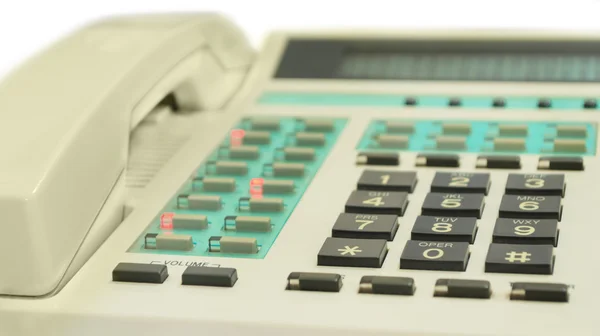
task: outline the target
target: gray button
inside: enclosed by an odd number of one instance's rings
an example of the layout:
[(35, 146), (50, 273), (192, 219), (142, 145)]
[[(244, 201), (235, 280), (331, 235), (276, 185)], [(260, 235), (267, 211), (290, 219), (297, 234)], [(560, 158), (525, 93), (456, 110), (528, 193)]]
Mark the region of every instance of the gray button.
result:
[(582, 153), (584, 153), (587, 151), (586, 140), (566, 139), (555, 139), (554, 142), (554, 152)]
[(304, 121), (305, 129), (306, 131), (311, 132), (332, 132), (334, 129), (335, 121), (331, 119), (305, 119)]
[(526, 137), (528, 134), (528, 125), (524, 124), (504, 124), (498, 126), (498, 132), (499, 136), (517, 136)]
[(409, 136), (404, 135), (384, 134), (380, 134), (377, 139), (378, 145), (383, 148), (406, 149), (408, 147), (410, 140)]
[(317, 147), (321, 147), (325, 145), (326, 140), (326, 136), (322, 133), (315, 133), (299, 132), (295, 134), (296, 141), (296, 145), (301, 146)]
[(156, 249), (161, 250), (169, 250), (188, 251), (193, 249), (193, 243), (192, 236), (188, 235), (172, 234), (160, 234), (156, 236)]
[(301, 163), (274, 163), (272, 166), (273, 172), (273, 176), (280, 177), (300, 177), (304, 176), (305, 170), (305, 165)]
[(238, 237), (226, 237), (214, 236), (209, 239), (209, 252), (229, 253), (236, 254), (256, 254), (259, 250), (257, 240), (256, 238)]
[(414, 123), (410, 122), (391, 121), (387, 121), (385, 125), (386, 125), (386, 132), (389, 133), (393, 133), (410, 134), (414, 133), (415, 129), (415, 127)]
[(162, 283), (168, 278), (168, 269), (166, 265), (154, 264), (130, 263), (119, 263), (114, 269), (112, 273), (112, 280), (118, 282), (152, 283)]
[(440, 150), (462, 150), (466, 149), (466, 142), (467, 138), (460, 136), (440, 136), (436, 138), (436, 148)]
[(467, 135), (471, 133), (471, 124), (469, 123), (450, 123), (446, 124), (442, 124), (442, 132), (445, 134), (450, 134)]
[(238, 279), (237, 271), (233, 268), (217, 267), (210, 267), (188, 266), (182, 275), (182, 285), (208, 286), (223, 287), (233, 287)]
[(524, 151), (526, 148), (526, 143), (525, 139), (519, 138), (495, 138), (494, 141), (494, 151)]
[(556, 128), (557, 136), (560, 137), (586, 138), (587, 136), (587, 126), (585, 125), (559, 125)]
[(282, 212), (284, 208), (284, 203), (283, 199), (279, 198), (251, 198), (248, 205), (251, 212)]
[(221, 161), (215, 162), (215, 168), (216, 174), (223, 175), (229, 175), (242, 176), (247, 175), (248, 171), (248, 166), (246, 162)]
[(206, 195), (202, 195), (194, 194), (187, 196), (188, 204), (188, 209), (199, 210), (203, 210), (216, 211), (221, 209), (221, 196)]
[(244, 145), (265, 145), (270, 144), (271, 139), (270, 137), (270, 133), (266, 131), (246, 131), (243, 137), (243, 141)]
[(182, 214), (178, 213), (173, 215), (172, 219), (173, 229), (192, 230), (202, 230), (207, 229), (208, 225), (208, 221), (207, 216), (203, 215), (193, 214)]
[(290, 180), (265, 180), (263, 186), (262, 186), (264, 194), (286, 194), (293, 193), (295, 189), (295, 185), (294, 181)]
[(251, 121), (251, 126), (252, 130), (261, 131), (278, 131), (280, 128), (280, 123), (279, 119), (273, 118), (253, 118)]
[(207, 192), (231, 192), (235, 191), (235, 179), (231, 178), (210, 177), (206, 177), (202, 179), (202, 189)]
[(284, 155), (284, 159), (288, 161), (313, 161), (315, 158), (315, 150), (312, 148), (306, 148), (290, 147), (283, 149)]
[[(241, 216), (237, 216), (233, 219), (232, 217), (233, 227), (226, 222), (225, 228), (228, 229), (233, 229), (237, 231), (246, 232), (268, 232), (272, 230), (271, 221), (270, 217), (263, 217)], [(226, 217), (226, 221), (229, 219)]]
[(234, 159), (255, 160), (259, 158), (260, 154), (259, 148), (256, 146), (234, 146), (229, 148), (229, 158)]

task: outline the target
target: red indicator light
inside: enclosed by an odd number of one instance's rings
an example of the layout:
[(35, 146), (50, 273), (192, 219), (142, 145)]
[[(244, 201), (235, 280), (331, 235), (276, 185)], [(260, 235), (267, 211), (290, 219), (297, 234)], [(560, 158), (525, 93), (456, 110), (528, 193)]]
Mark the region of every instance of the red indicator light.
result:
[(230, 145), (234, 147), (241, 146), (243, 141), (243, 137), (245, 136), (245, 130), (241, 129), (235, 129), (230, 132)]
[(170, 230), (173, 229), (173, 218), (175, 214), (173, 213), (165, 213), (161, 215), (160, 229)]
[(252, 178), (250, 182), (250, 195), (254, 198), (262, 198), (263, 194), (263, 190), (264, 180), (263, 178)]

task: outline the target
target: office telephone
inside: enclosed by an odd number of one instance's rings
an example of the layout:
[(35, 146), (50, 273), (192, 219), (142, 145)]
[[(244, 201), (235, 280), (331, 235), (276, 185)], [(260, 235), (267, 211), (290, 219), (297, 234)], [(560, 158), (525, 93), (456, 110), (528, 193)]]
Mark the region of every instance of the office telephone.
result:
[(79, 30), (28, 61), (0, 84), (0, 109), (3, 130), (0, 134), (0, 210), (1, 218), (0, 251), (0, 335), (330, 335), (334, 336), (397, 335), (597, 335), (600, 329), (595, 321), (599, 269), (595, 255), (600, 227), (594, 224), (600, 165), (597, 155), (600, 88), (600, 38), (592, 33), (537, 31), (386, 31), (274, 32), (257, 54), (237, 27), (221, 16), (207, 13), (120, 17), (99, 22)]

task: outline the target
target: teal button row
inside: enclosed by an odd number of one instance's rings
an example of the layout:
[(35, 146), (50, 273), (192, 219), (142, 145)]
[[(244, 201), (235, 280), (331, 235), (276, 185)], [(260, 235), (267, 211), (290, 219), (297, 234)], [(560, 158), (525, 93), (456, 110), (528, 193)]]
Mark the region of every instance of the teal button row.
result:
[[(310, 93), (288, 92), (266, 92), (259, 98), (258, 103), (264, 105), (288, 105), (311, 106), (404, 106), (407, 96), (386, 94), (361, 94), (339, 93)], [(584, 104), (587, 98), (547, 98), (552, 106), (547, 109), (560, 110), (573, 110), (584, 109)], [(503, 97), (505, 104), (504, 109), (538, 109), (538, 104), (540, 97)], [(436, 107), (448, 107), (450, 99), (455, 97), (433, 96), (410, 96), (416, 99), (416, 107), (423, 107), (427, 108)], [(466, 97), (456, 97), (460, 99), (462, 108), (492, 108), (495, 97), (488, 97), (468, 96)], [(586, 108), (586, 110), (597, 110), (598, 106), (593, 108)]]
[[(203, 256), (260, 259), (265, 257), (329, 153), (346, 125), (347, 119), (334, 119), (332, 132), (323, 133), (325, 137), (325, 146), (309, 147), (314, 149), (314, 160), (303, 162), (305, 168), (303, 176), (289, 176), (285, 177), (269, 176), (268, 169), (274, 162), (282, 162), (281, 149), (294, 142), (295, 133), (305, 129), (303, 120), (291, 117), (281, 118), (274, 117), (269, 119), (279, 120), (279, 129), (269, 131), (270, 137), (269, 143), (256, 145), (259, 149), (258, 158), (236, 159), (227, 158), (228, 149), (239, 135), (251, 132), (251, 122), (243, 120), (225, 137), (221, 143), (191, 175), (195, 176), (184, 183), (131, 246), (128, 252), (173, 255)], [(256, 239), (259, 249), (257, 253), (222, 253), (209, 251), (211, 237), (228, 237)], [(236, 216), (269, 217), (271, 222), (271, 230), (267, 232), (246, 232), (231, 230), (231, 218)], [(161, 219), (172, 214), (207, 216), (208, 224), (200, 228), (169, 228), (161, 227)], [(256, 195), (253, 184), (257, 180), (285, 180), (294, 182), (294, 189), (293, 193)], [(187, 249), (158, 249), (154, 241), (154, 234), (171, 234), (191, 237), (193, 241), (193, 248), (189, 249), (189, 245), (181, 244)], [(204, 177), (231, 178), (235, 179), (235, 187), (233, 191), (225, 192), (208, 192), (198, 187), (203, 184), (197, 182)], [(183, 195), (220, 196), (221, 206), (212, 210), (201, 210), (187, 209), (188, 199)], [(256, 197), (264, 199), (279, 199), (283, 201), (283, 211), (261, 212), (247, 209), (247, 204), (250, 197)], [(247, 163), (247, 174), (215, 175), (214, 164), (218, 161)], [(146, 245), (148, 234), (152, 237), (152, 244)]]
[[(499, 121), (463, 120), (458, 119), (448, 120), (403, 120), (378, 120), (371, 122), (357, 146), (357, 150), (400, 151), (453, 153), (516, 154), (535, 154), (567, 156), (572, 155), (595, 155), (596, 149), (597, 128), (595, 123), (543, 122), (526, 122), (506, 120)], [(397, 135), (409, 137), (406, 148), (386, 148), (379, 145), (378, 137), (383, 134), (392, 134), (386, 130), (386, 122), (400, 122), (413, 125), (413, 132)], [(557, 128), (563, 126), (585, 127), (586, 135), (582, 138), (557, 137)], [(445, 137), (464, 139), (464, 148), (440, 149), (436, 141)], [(560, 151), (555, 149), (555, 143), (576, 141), (582, 143), (586, 151)], [(499, 131), (502, 126), (525, 126), (526, 134), (522, 136), (500, 136)], [(499, 149), (497, 139), (511, 141), (522, 141), (524, 147), (520, 150), (513, 150)], [(443, 129), (444, 124), (461, 124), (469, 131), (465, 134), (444, 134)]]

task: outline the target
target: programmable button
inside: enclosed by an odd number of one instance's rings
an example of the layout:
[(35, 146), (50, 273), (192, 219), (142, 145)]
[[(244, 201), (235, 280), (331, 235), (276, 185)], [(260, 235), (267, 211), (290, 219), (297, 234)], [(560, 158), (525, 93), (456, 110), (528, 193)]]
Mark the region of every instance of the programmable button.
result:
[(289, 194), (295, 192), (295, 182), (292, 180), (263, 180), (262, 189), (262, 194)]
[(227, 216), (224, 221), (224, 229), (227, 230), (243, 232), (268, 232), (272, 230), (271, 217), (255, 216)]
[(383, 171), (377, 170), (365, 170), (362, 174), (358, 181), (357, 189), (361, 190), (384, 191), (403, 191), (411, 193), (414, 191), (417, 183), (417, 176), (416, 172)]
[(502, 169), (521, 169), (521, 160), (519, 156), (506, 156), (500, 155), (502, 156), (480, 156), (477, 158), (476, 165), (477, 168)]
[(459, 242), (441, 242), (421, 241), (409, 240), (406, 244), (402, 253), (400, 261), (400, 269), (407, 269), (431, 270), (448, 271), (465, 271), (467, 266), (470, 255), (469, 248), (469, 243)]
[(529, 245), (507, 244), (498, 244), (492, 243), (489, 248), (485, 264), (485, 272), (492, 273), (514, 273), (537, 274), (553, 274), (554, 261), (553, 245)]
[(459, 155), (439, 155), (437, 154), (433, 155), (423, 154), (419, 154), (416, 159), (416, 165), (422, 167), (459, 167), (460, 163)]
[(325, 133), (333, 132), (335, 127), (335, 120), (331, 119), (304, 119), (303, 124), (304, 122), (304, 129), (308, 132), (327, 132)]
[(182, 208), (181, 200), (187, 200), (187, 208), (191, 210), (198, 210), (217, 211), (221, 209), (222, 203), (220, 196), (210, 195), (190, 194), (192, 195), (180, 195), (178, 198), (178, 206)]
[(303, 291), (337, 292), (340, 291), (343, 285), (341, 274), (325, 273), (297, 272), (293, 272), (288, 275), (286, 290)]
[(236, 188), (236, 183), (234, 178), (216, 177), (205, 177), (200, 180), (202, 184), (202, 190), (206, 192), (234, 192)]
[(189, 214), (175, 213), (170, 216), (173, 229), (182, 230), (204, 230), (208, 228), (208, 219), (206, 215), (194, 214)]
[(493, 140), (493, 150), (496, 151), (518, 152), (522, 152), (526, 150), (526, 140), (522, 138), (497, 138)]
[(418, 216), (413, 227), (411, 234), (411, 240), (436, 241), (468, 242), (473, 245), (477, 231), (477, 219), (466, 217), (446, 217), (424, 216)]
[(469, 123), (444, 123), (442, 126), (442, 134), (459, 135), (469, 135), (471, 132), (471, 124)]
[(466, 173), (458, 172), (454, 173), (446, 172), (437, 172), (431, 184), (431, 192), (452, 193), (475, 193), (487, 195), (491, 185), (490, 174), (484, 173)]
[(240, 211), (243, 211), (271, 213), (282, 212), (285, 207), (284, 200), (280, 198), (264, 198), (252, 197), (250, 198), (241, 198), (239, 201), (239, 205), (238, 207)]
[(378, 146), (382, 148), (397, 149), (407, 149), (410, 142), (410, 137), (406, 135), (386, 134), (382, 134), (377, 137), (377, 142)]
[(394, 214), (399, 216), (403, 215), (408, 205), (408, 194), (405, 192), (396, 192), (374, 191), (358, 190), (352, 192), (345, 205), (345, 212), (351, 213), (372, 214)]
[(182, 275), (182, 285), (204, 286), (221, 287), (233, 287), (238, 279), (237, 271), (235, 268), (215, 267), (208, 267), (188, 266)]
[(587, 144), (585, 139), (555, 139), (553, 143), (553, 152), (572, 153), (587, 153)]
[(551, 175), (545, 174), (510, 174), (508, 177), (505, 190), (505, 194), (520, 195), (533, 195), (564, 196), (566, 187), (565, 176), (562, 174), (555, 174)]
[(314, 161), (315, 157), (315, 148), (295, 147), (288, 147), (283, 149), (284, 159), (287, 161)]
[(155, 248), (158, 250), (186, 251), (192, 250), (194, 246), (192, 236), (188, 235), (178, 234), (171, 234), (158, 234), (154, 236), (155, 242)]
[(326, 140), (326, 135), (322, 133), (296, 132), (295, 137), (295, 141), (297, 146), (312, 147), (321, 147), (325, 146)]
[(414, 123), (410, 122), (394, 121), (386, 121), (385, 124), (386, 133), (399, 134), (411, 134), (415, 132), (415, 127)]
[(326, 238), (326, 240), (318, 254), (318, 266), (364, 267), (375, 268), (381, 268), (388, 251), (386, 240), (361, 239), (335, 238)]
[(379, 215), (363, 214), (341, 213), (335, 223), (332, 230), (332, 236), (342, 238), (373, 239), (384, 239), (389, 241), (393, 240), (399, 226), (398, 221), (398, 217), (395, 215)]
[(494, 227), (493, 238), (493, 243), (516, 244), (528, 244), (532, 245), (536, 244), (557, 246), (559, 233), (558, 226), (558, 221), (555, 219), (520, 219), (498, 218)]
[(466, 149), (467, 145), (467, 138), (462, 136), (439, 136), (435, 138), (436, 145), (436, 149), (441, 150), (462, 150)]
[(467, 217), (472, 217), (481, 218), (485, 203), (483, 194), (471, 194), (465, 193), (461, 194), (455, 193), (428, 193), (424, 201), (422, 207), (422, 215), (431, 216)]
[(498, 126), (498, 135), (502, 137), (527, 137), (528, 133), (528, 126), (525, 124), (502, 124)]
[(522, 282), (512, 283), (512, 289), (510, 295), (511, 300), (537, 301), (550, 302), (569, 302), (569, 286), (565, 284), (553, 283), (544, 283)]
[(220, 253), (245, 254), (254, 254), (258, 253), (259, 249), (258, 243), (256, 238), (244, 237), (213, 236), (209, 238), (209, 252)]
[(584, 165), (583, 158), (579, 157), (540, 157), (538, 164), (538, 169), (543, 170), (554, 170), (577, 171), (584, 171)]
[(248, 165), (246, 162), (228, 161), (218, 161), (216, 162), (212, 162), (207, 164), (206, 174), (209, 174), (243, 176), (247, 175), (248, 171)]
[(162, 283), (168, 278), (168, 269), (166, 265), (155, 264), (127, 263), (123, 262), (118, 264), (112, 271), (112, 280), (116, 282), (154, 283), (157, 284)]
[(359, 165), (373, 165), (392, 166), (396, 166), (400, 164), (400, 158), (398, 153), (378, 153), (375, 152), (371, 153), (360, 153), (357, 155), (356, 164)]
[(280, 120), (276, 118), (252, 118), (250, 121), (251, 128), (252, 130), (261, 131), (278, 131), (280, 128)]
[(490, 298), (492, 293), (491, 286), (489, 281), (479, 280), (457, 279), (437, 279), (434, 290), (434, 296), (437, 297), (469, 298), (475, 298), (486, 299)]
[(562, 212), (562, 200), (561, 196), (533, 196), (511, 195), (504, 195), (500, 204), (499, 217), (502, 218), (518, 218), (553, 219), (561, 220)]
[(270, 175), (277, 177), (300, 177), (304, 176), (305, 172), (305, 165), (302, 163), (272, 163), (274, 164), (269, 164), (265, 166), (265, 174)]
[(416, 288), (415, 283), (413, 278), (403, 277), (377, 276), (362, 276), (359, 287), (359, 293), (368, 294), (400, 295), (405, 295), (410, 296), (414, 294)]
[(243, 140), (242, 140), (244, 145), (267, 145), (271, 143), (271, 134), (267, 131), (246, 131), (243, 136)]
[(558, 125), (556, 128), (556, 133), (557, 137), (561, 137), (582, 138), (586, 138), (588, 134), (587, 131), (587, 126), (585, 125)]
[(260, 151), (259, 147), (255, 146), (233, 146), (228, 149), (228, 158), (232, 159), (249, 160), (257, 160), (260, 156)]

